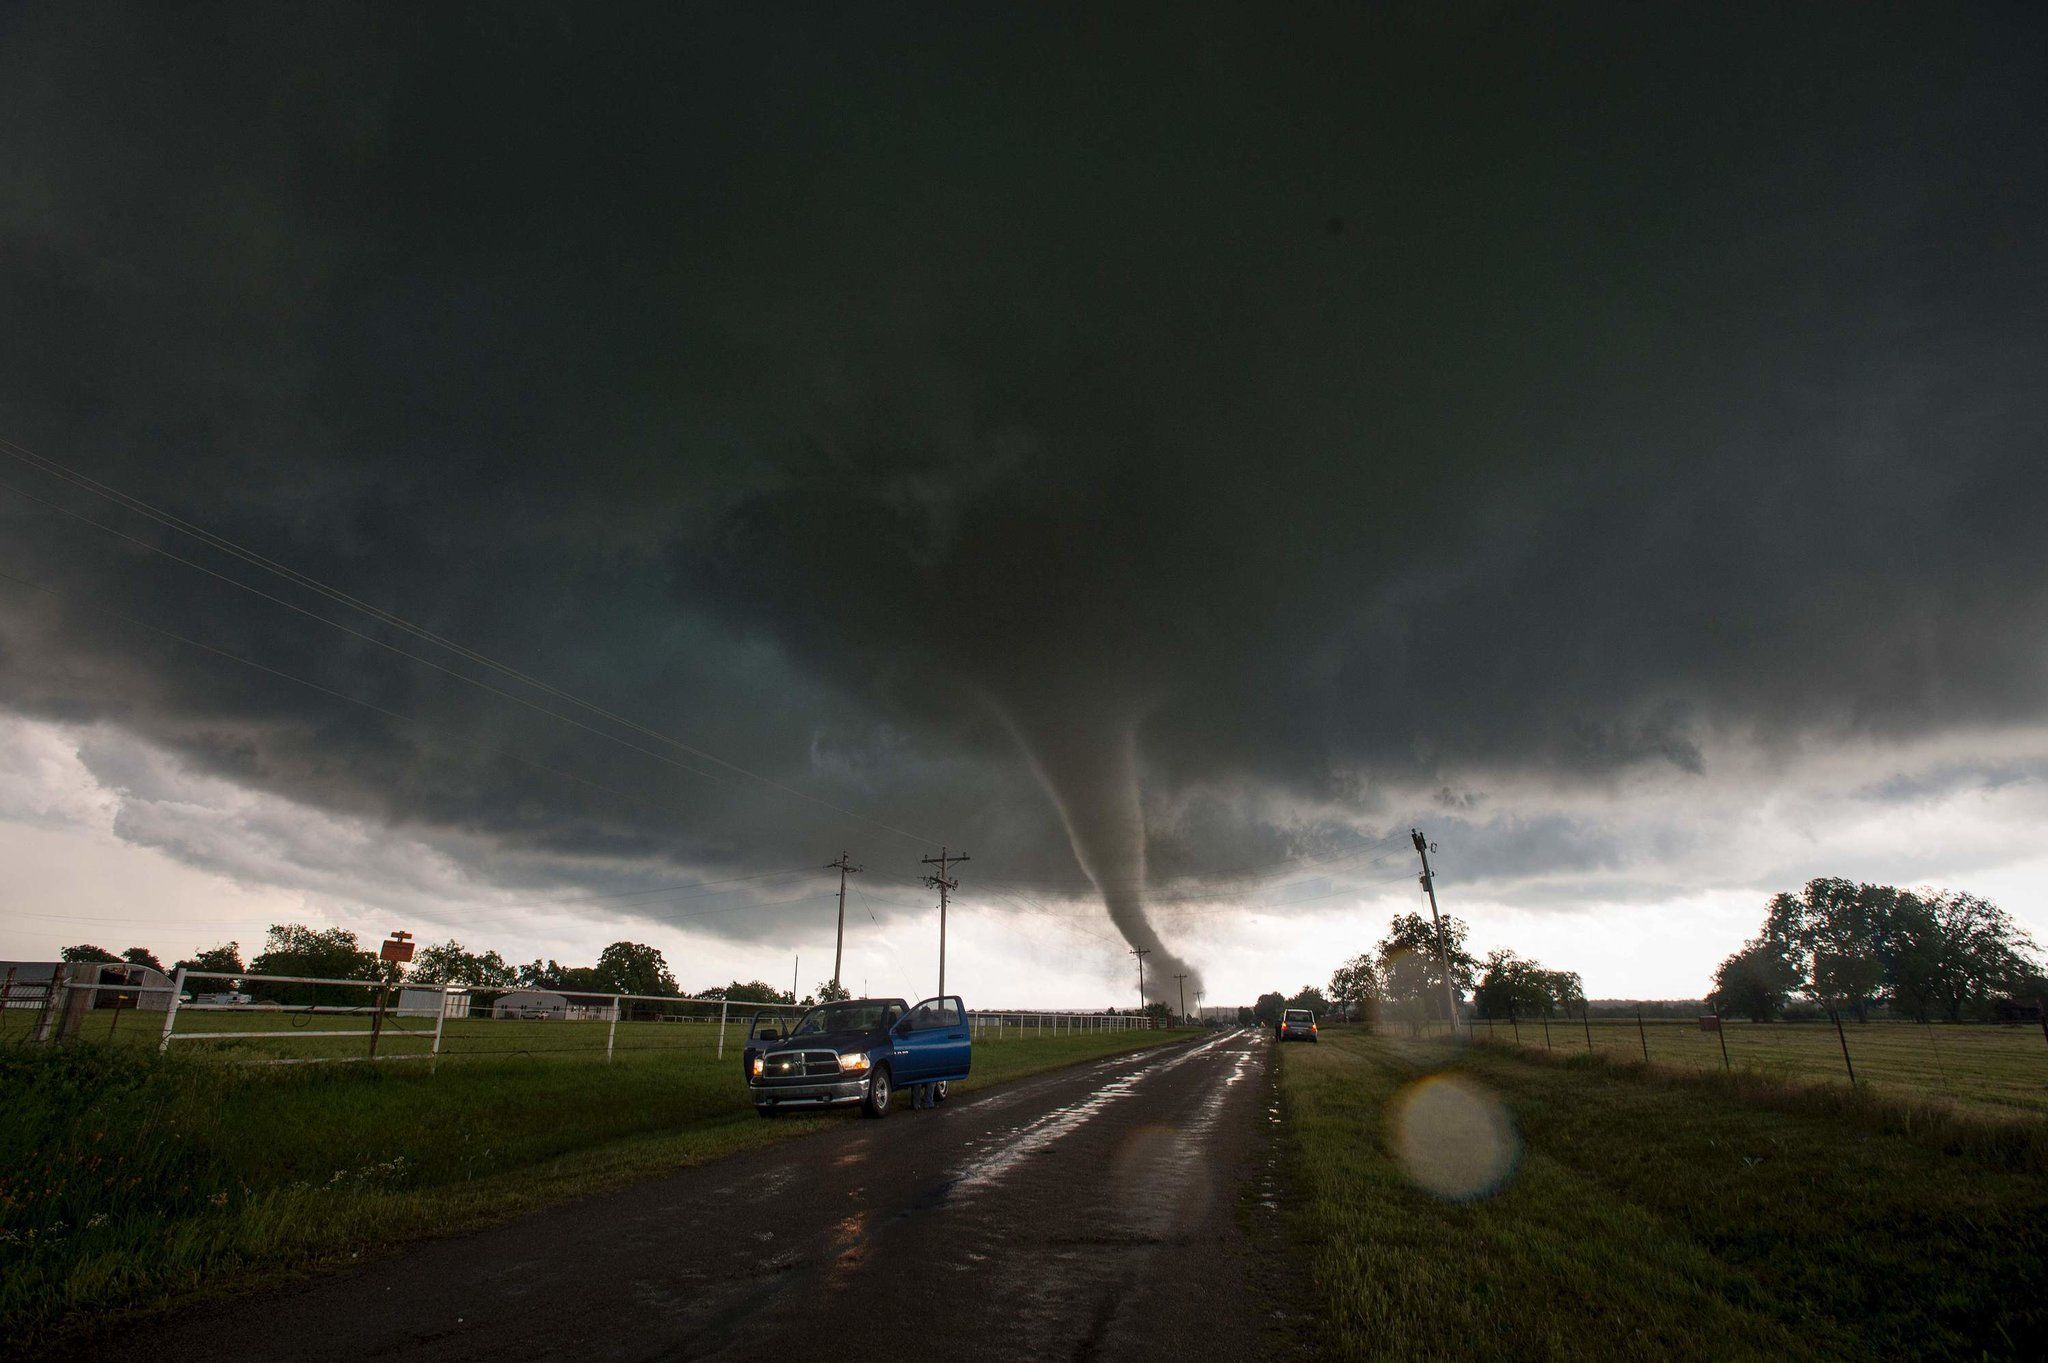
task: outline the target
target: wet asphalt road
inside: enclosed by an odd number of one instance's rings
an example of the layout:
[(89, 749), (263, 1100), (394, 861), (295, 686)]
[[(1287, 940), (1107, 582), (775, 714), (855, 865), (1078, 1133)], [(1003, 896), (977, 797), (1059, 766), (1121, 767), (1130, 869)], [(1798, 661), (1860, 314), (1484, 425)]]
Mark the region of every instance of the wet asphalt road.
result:
[(1177, 1359), (1252, 1359), (1265, 1353), (1238, 1196), (1266, 1159), (1269, 1041), (1255, 1029), (1100, 1061), (956, 1099), (935, 1111), (898, 1110), (881, 1123), (849, 1118), (831, 1130), (530, 1216), (486, 1231), (419, 1246), (360, 1270), (173, 1319), (152, 1345), (183, 1357), (229, 1348), (237, 1358), (494, 1360), (732, 1358)]

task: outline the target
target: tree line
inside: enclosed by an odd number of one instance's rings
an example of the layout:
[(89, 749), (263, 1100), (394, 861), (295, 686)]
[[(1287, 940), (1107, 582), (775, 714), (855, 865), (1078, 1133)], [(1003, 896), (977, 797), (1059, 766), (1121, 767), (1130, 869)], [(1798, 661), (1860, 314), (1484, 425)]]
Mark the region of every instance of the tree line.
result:
[[(484, 993), (526, 988), (577, 994), (629, 994), (683, 998), (683, 992), (659, 947), (623, 940), (606, 946), (592, 966), (565, 966), (550, 958), (513, 966), (497, 950), (474, 951), (455, 939), (419, 946), (409, 967), (383, 961), (349, 929), (277, 924), (269, 927), (263, 949), (244, 965), (240, 943), (231, 940), (165, 966), (152, 951), (132, 946), (119, 955), (89, 943), (63, 948), (63, 961), (139, 965), (173, 976), (179, 968), (220, 973), (232, 978), (192, 981), (193, 993), (226, 992), (236, 979), (246, 976), (278, 976), (421, 985), (462, 985)], [(761, 1004), (810, 1005), (847, 997), (847, 991), (825, 981), (802, 1000), (763, 981), (737, 981), (700, 990), (689, 997)], [(283, 1001), (292, 987), (250, 980), (242, 989), (254, 999)]]
[(1393, 1018), (1416, 1024), (1446, 1017), (1446, 966), (1450, 992), (1462, 1005), (1468, 997), (1478, 1018), (1536, 1017), (1574, 1011), (1586, 1003), (1579, 974), (1554, 969), (1504, 948), (1489, 952), (1482, 961), (1468, 949), (1469, 925), (1453, 915), (1442, 916), (1441, 927), (1416, 911), (1391, 918), (1388, 931), (1372, 951), (1349, 959), (1334, 971), (1325, 990), (1307, 985), (1290, 997), (1277, 991), (1261, 995), (1251, 1009), (1241, 1010), (1240, 1020), (1274, 1026), (1285, 1009), (1293, 1008), (1365, 1022)]
[[(1809, 1009), (1838, 1008), (1860, 1021), (1878, 1010), (1923, 1022), (1938, 1017), (1954, 1021), (2014, 1020), (2048, 1005), (2048, 987), (2033, 939), (1993, 902), (1966, 892), (1856, 883), (1842, 878), (1817, 878), (1798, 892), (1773, 895), (1758, 935), (1720, 964), (1704, 1004), (1719, 1012), (1765, 1022)], [(1351, 958), (1334, 971), (1326, 987), (1264, 993), (1239, 1019), (1272, 1026), (1289, 1007), (1354, 1020), (1442, 1021), (1446, 1015), (1445, 975), (1460, 1010), (1478, 1019), (1536, 1018), (1600, 1011), (1588, 1004), (1579, 973), (1551, 968), (1503, 947), (1478, 958), (1467, 947), (1468, 925), (1454, 916), (1443, 916), (1440, 927), (1418, 912), (1394, 916), (1374, 950)], [(1697, 1005), (1667, 1003), (1643, 1006), (1664, 1012)]]
[(1840, 878), (1815, 878), (1800, 891), (1772, 896), (1760, 932), (1719, 965), (1708, 1001), (1731, 1013), (1764, 1022), (1787, 1014), (1797, 998), (1865, 1020), (1876, 1010), (1915, 1020), (1992, 1020), (2038, 1005), (2048, 992), (2035, 941), (1992, 901), (1964, 892), (1859, 883)]

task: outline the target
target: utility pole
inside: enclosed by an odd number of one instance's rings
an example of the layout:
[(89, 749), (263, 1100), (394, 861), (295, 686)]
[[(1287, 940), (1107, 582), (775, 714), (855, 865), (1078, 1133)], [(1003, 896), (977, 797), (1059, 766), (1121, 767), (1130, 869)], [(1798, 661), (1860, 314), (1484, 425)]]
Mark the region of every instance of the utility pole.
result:
[(792, 988), (792, 1002), (793, 1006), (798, 1000), (798, 979), (800, 971), (800, 954), (793, 957)]
[(849, 854), (844, 851), (836, 862), (826, 864), (825, 869), (838, 869), (840, 873), (838, 897), (838, 915), (835, 945), (835, 962), (832, 977), (832, 984), (835, 992), (839, 992), (841, 985), (841, 970), (843, 958), (844, 918), (848, 873), (859, 873), (864, 868), (851, 864)]
[(957, 882), (947, 876), (950, 864), (970, 860), (966, 854), (950, 855), (943, 844), (940, 856), (921, 858), (922, 864), (938, 865), (938, 873), (924, 877), (927, 885), (938, 889), (940, 901), (940, 925), (939, 982), (938, 993), (941, 998), (945, 997), (945, 971), (948, 898), (950, 891), (957, 889)]
[(1184, 1023), (1187, 1019), (1185, 991), (1185, 981), (1187, 977), (1184, 973), (1173, 976), (1178, 983), (1181, 1019)]
[(1447, 1008), (1447, 1025), (1454, 1036), (1457, 1010), (1448, 955), (1448, 948), (1434, 890), (1433, 879), (1427, 858), (1430, 846), (1419, 830), (1411, 829), (1411, 840), (1421, 860), (1422, 870), (1420, 881), (1427, 894), (1434, 924)]
[(1140, 1013), (1142, 1013), (1146, 1004), (1144, 985), (1144, 957), (1150, 953), (1150, 949), (1134, 949), (1129, 953), (1137, 957), (1138, 969)]

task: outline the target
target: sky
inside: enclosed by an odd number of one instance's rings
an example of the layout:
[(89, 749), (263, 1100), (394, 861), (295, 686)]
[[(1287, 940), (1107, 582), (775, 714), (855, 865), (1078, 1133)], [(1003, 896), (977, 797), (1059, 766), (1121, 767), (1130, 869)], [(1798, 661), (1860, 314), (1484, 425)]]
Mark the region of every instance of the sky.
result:
[(1503, 4), (961, 13), (790, 5), (769, 14), (507, 5), (469, 14), (270, 6), (250, 15), (25, 4), (0, 22), (0, 955), (36, 960), (75, 940), (176, 955), (292, 920), (582, 962), (620, 936), (661, 946), (684, 985), (829, 975), (838, 853), (864, 864), (847, 916), (847, 983), (915, 997), (936, 985), (937, 917), (922, 858), (961, 849), (947, 980), (978, 1006), (1090, 1006), (1136, 999), (1134, 958), (1222, 1003), (1321, 980), (1421, 901), (1408, 829), (1435, 841), (1440, 895), (1482, 949), (1505, 945), (1581, 974), (1594, 997), (1696, 997), (1778, 892), (1824, 874), (1987, 893), (2048, 942), (2048, 559), (2038, 548), (2048, 497), (2048, 177), (2041, 13), (2025, 6), (1672, 12)]

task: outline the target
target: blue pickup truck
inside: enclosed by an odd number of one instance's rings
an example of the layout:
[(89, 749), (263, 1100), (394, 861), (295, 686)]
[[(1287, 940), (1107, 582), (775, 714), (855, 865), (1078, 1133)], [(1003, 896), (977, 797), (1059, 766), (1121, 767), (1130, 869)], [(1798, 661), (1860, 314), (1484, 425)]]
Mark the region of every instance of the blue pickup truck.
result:
[(867, 1118), (886, 1117), (899, 1087), (922, 1084), (935, 1085), (934, 1097), (944, 1098), (948, 1083), (968, 1077), (971, 1065), (971, 1037), (967, 1014), (958, 995), (929, 998), (910, 1008), (900, 999), (858, 999), (825, 1004), (809, 1010), (783, 1033), (779, 1019), (763, 1014), (754, 1019), (743, 1053), (743, 1070), (758, 1115), (769, 1118), (785, 1111), (858, 1104)]

